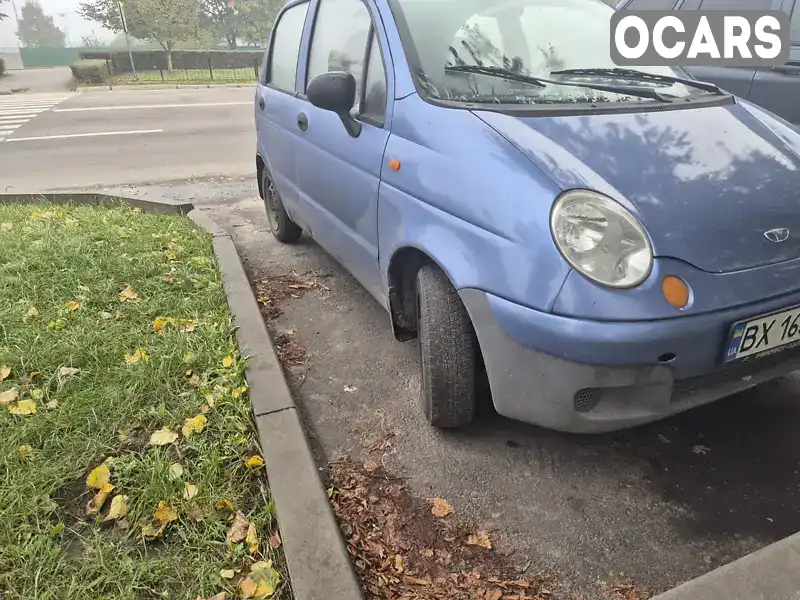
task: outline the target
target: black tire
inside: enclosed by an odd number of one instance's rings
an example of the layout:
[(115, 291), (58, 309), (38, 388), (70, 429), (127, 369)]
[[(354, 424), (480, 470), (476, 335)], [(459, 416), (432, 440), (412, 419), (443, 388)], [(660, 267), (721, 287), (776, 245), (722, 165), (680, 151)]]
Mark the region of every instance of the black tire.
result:
[(262, 177), (262, 191), (267, 217), (271, 232), (277, 240), (283, 243), (293, 243), (298, 241), (302, 233), (302, 229), (295, 223), (291, 219), (287, 213), (281, 200), (277, 190), (268, 174), (265, 171)]
[(417, 319), (421, 364), (421, 402), (425, 416), (433, 426), (441, 428), (454, 428), (467, 426), (473, 420), (476, 409), (476, 368), (478, 364), (478, 346), (472, 325), (466, 310), (457, 293), (442, 270), (434, 265), (425, 265), (417, 272)]

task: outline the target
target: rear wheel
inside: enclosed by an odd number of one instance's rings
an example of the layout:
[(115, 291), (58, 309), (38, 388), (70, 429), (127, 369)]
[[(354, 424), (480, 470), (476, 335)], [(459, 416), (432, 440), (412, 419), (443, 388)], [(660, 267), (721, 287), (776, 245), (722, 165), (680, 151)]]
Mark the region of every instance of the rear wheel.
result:
[(271, 231), (276, 239), (284, 243), (295, 243), (301, 236), (302, 230), (288, 215), (278, 193), (273, 181), (266, 172), (263, 174), (262, 185), (263, 195), (267, 216)]
[(433, 265), (424, 265), (417, 273), (417, 319), (421, 364), (421, 401), (425, 416), (432, 425), (442, 428), (453, 428), (467, 426), (473, 419), (476, 407), (476, 368), (478, 364), (478, 347), (470, 319), (457, 293), (442, 270)]

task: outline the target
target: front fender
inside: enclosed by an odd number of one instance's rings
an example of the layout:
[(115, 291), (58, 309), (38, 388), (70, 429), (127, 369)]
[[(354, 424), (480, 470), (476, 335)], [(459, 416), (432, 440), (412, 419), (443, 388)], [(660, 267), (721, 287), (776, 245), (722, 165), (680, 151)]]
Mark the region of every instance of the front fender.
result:
[(446, 272), (456, 289), (468, 288), (479, 289), (531, 308), (549, 312), (570, 269), (554, 246), (549, 228), (550, 209), (560, 190), (510, 144), (469, 111), (435, 107), (413, 95), (396, 103), (393, 129), (385, 153), (386, 160), (398, 159), (402, 165), (399, 170), (384, 169), (380, 190), (378, 224), (379, 254), (384, 290), (388, 294), (388, 272), (392, 258), (398, 250), (410, 247), (423, 251)]

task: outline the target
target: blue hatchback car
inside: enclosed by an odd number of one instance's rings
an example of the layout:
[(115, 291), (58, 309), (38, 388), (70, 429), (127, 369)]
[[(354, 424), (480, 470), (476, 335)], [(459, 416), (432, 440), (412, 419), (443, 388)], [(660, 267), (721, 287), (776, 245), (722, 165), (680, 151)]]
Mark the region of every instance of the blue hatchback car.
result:
[(800, 131), (783, 119), (678, 70), (667, 68), (618, 69), (609, 58), (609, 21), (614, 10), (599, 0), (290, 0), (279, 14), (265, 58), (255, 106), (259, 187), (275, 238), (291, 244), (305, 232), (351, 272), (387, 310), (397, 340), (420, 339), (422, 408), (429, 422), (438, 427), (461, 427), (473, 420), (483, 374), (487, 376), (493, 404), (500, 415), (562, 431), (592, 433), (639, 425), (704, 404), (800, 369)]

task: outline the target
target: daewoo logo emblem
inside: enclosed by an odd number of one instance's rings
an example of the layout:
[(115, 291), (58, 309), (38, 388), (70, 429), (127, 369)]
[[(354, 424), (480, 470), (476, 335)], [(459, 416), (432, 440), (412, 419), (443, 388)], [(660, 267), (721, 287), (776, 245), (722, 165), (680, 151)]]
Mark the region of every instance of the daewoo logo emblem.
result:
[(764, 232), (764, 236), (770, 241), (774, 243), (780, 243), (785, 241), (789, 237), (790, 233), (789, 229), (783, 228), (776, 228)]

